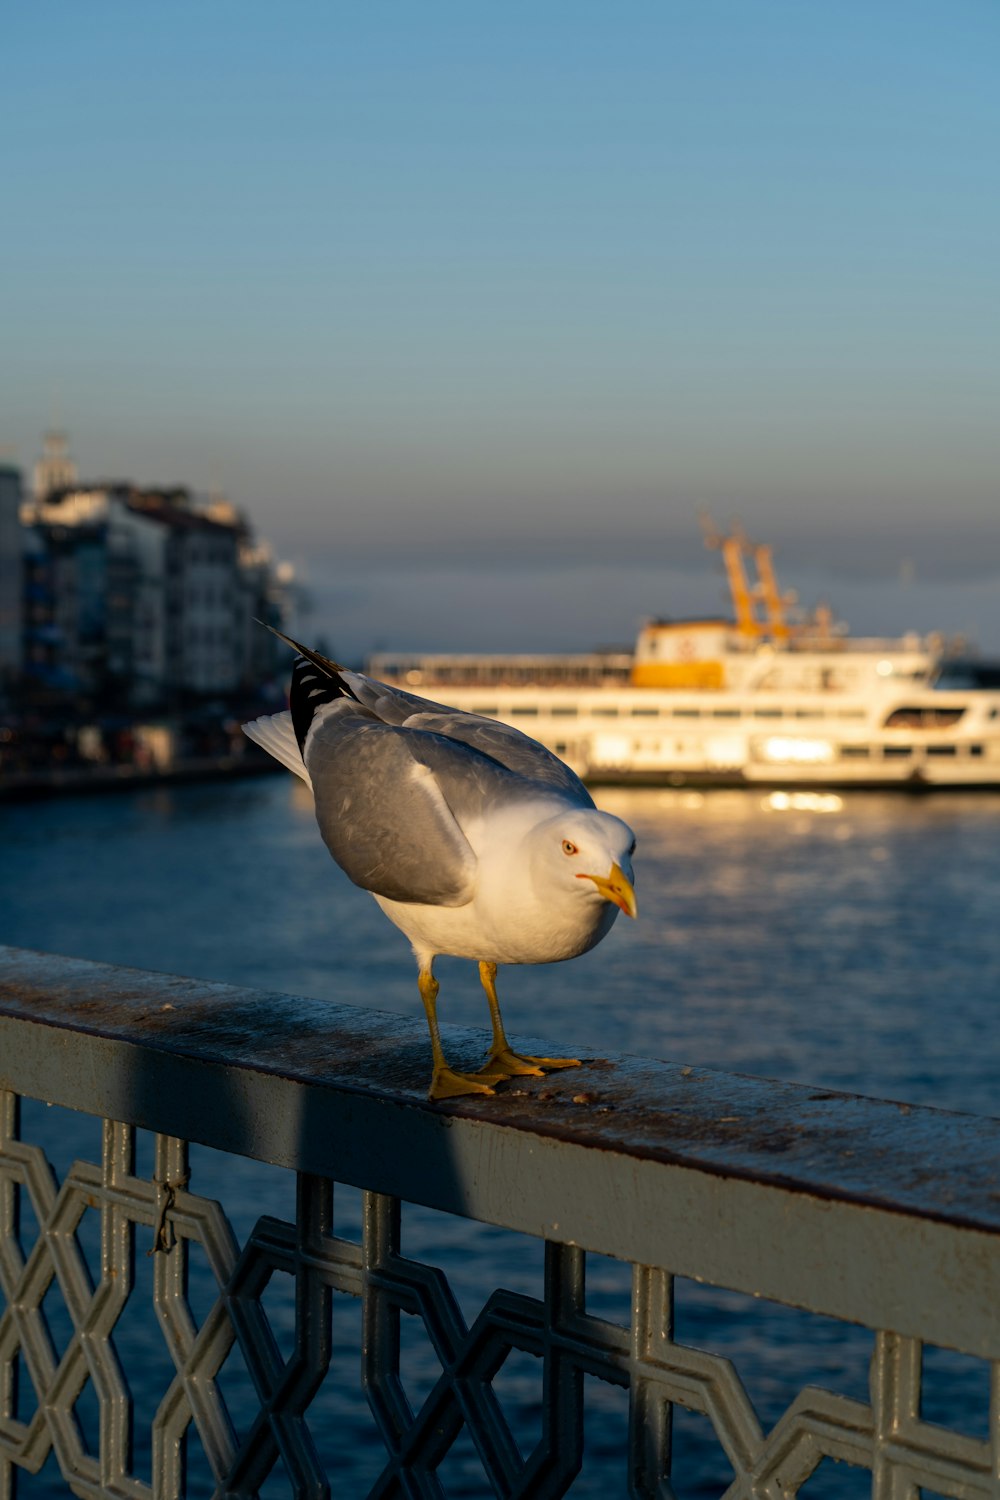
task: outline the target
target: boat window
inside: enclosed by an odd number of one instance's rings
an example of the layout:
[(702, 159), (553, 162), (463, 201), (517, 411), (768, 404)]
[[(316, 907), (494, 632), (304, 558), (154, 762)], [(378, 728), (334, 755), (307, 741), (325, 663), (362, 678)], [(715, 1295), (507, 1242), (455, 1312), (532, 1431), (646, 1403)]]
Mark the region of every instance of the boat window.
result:
[(870, 747), (866, 745), (844, 744), (840, 746), (840, 756), (843, 758), (867, 758), (870, 754)]
[(493, 704), (488, 706), (478, 706), (470, 708), (469, 712), (483, 716), (494, 717), (499, 713), (499, 708)]
[(933, 684), (935, 690), (984, 689), (1000, 687), (1000, 661), (987, 661), (955, 660), (943, 664)]
[(933, 729), (949, 727), (959, 722), (965, 713), (964, 707), (927, 707), (923, 706), (905, 707), (894, 709), (885, 720), (885, 728), (904, 728)]
[(636, 706), (631, 709), (632, 716), (637, 717), (641, 716), (654, 717), (659, 717), (659, 709), (655, 707), (646, 707)]
[(823, 710), (817, 709), (800, 709), (796, 709), (795, 717), (799, 719), (815, 719), (824, 717)]
[(700, 717), (701, 709), (693, 708), (675, 708), (673, 711), (675, 717), (692, 718), (696, 718)]
[(864, 710), (860, 709), (839, 709), (837, 715), (840, 720), (863, 720), (866, 716)]
[(576, 706), (566, 705), (557, 705), (552, 708), (551, 712), (554, 717), (575, 717), (578, 711)]
[(883, 747), (883, 756), (886, 758), (903, 758), (911, 756), (913, 752), (913, 747), (909, 745), (887, 745)]
[(783, 712), (780, 708), (770, 707), (765, 708), (754, 708), (754, 716), (758, 718), (782, 718)]
[(539, 712), (538, 706), (515, 706), (510, 711), (511, 716), (537, 716)]
[(968, 748), (969, 755), (973, 757), (982, 757), (984, 753), (984, 748), (982, 744), (971, 744)]
[(926, 747), (928, 755), (939, 756), (954, 756), (958, 748), (953, 744), (933, 744)]
[(717, 708), (712, 711), (713, 717), (723, 719), (738, 719), (741, 715), (741, 711), (736, 708)]
[(604, 717), (617, 717), (619, 713), (619, 709), (615, 706), (598, 706), (593, 708), (593, 715)]

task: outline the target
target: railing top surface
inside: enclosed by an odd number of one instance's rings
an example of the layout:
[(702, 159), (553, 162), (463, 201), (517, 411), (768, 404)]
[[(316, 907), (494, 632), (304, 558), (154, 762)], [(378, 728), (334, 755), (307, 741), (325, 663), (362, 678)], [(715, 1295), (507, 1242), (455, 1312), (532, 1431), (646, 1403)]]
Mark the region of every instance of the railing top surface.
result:
[[(464, 1099), (431, 1105), (425, 1098), (430, 1050), (424, 1023), (382, 1012), (0, 946), (0, 1086), (26, 1092), (24, 1062), (52, 1052), (52, 1033), (103, 1040), (128, 1072), (137, 1098), (152, 1098), (167, 1086), (195, 1091), (184, 1120), (191, 1138), (281, 1161), (278, 1123), (268, 1121), (268, 1080), (285, 1081), (327, 1101), (323, 1119), (365, 1127), (383, 1106), (398, 1123), (420, 1124), (413, 1139), (427, 1141), (427, 1127), (512, 1133), (637, 1162), (655, 1162), (948, 1224), (1000, 1234), (1000, 1120), (620, 1055), (588, 1060), (581, 1069), (506, 1084), (493, 1099)], [(262, 1080), (257, 1094), (235, 1091), (254, 1118), (251, 1145), (212, 1139), (211, 1120), (233, 1113), (235, 1092), (202, 1089), (206, 1065)], [(87, 1087), (66, 1048), (28, 1074), (45, 1083), (49, 1100), (97, 1112), (107, 1101), (81, 1102)], [(450, 1056), (471, 1067), (484, 1051), (483, 1032), (443, 1027)], [(309, 1145), (310, 1160), (284, 1161), (322, 1172), (322, 1139)], [(181, 1134), (181, 1126), (144, 1118), (141, 1109), (134, 1122)], [(163, 1069), (166, 1053), (174, 1062), (169, 1076)], [(203, 1126), (191, 1131), (192, 1109)], [(135, 1091), (137, 1075), (149, 1086)], [(307, 1136), (300, 1128), (297, 1155)]]

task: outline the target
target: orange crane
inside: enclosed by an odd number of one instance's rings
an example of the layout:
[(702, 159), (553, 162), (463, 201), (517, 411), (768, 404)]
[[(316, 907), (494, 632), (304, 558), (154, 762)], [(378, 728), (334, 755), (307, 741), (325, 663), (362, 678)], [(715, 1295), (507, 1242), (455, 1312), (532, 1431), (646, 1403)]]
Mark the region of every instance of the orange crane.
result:
[[(719, 532), (709, 516), (702, 513), (701, 523), (707, 547), (721, 551), (734, 610), (737, 628), (741, 634), (756, 638), (766, 636), (776, 641), (787, 641), (792, 631), (785, 618), (785, 608), (796, 600), (794, 595), (781, 595), (774, 571), (771, 546), (764, 544), (752, 545), (742, 529), (735, 524), (728, 535)], [(744, 559), (752, 554), (755, 580), (749, 582)], [(757, 603), (763, 603), (764, 618), (757, 617)]]

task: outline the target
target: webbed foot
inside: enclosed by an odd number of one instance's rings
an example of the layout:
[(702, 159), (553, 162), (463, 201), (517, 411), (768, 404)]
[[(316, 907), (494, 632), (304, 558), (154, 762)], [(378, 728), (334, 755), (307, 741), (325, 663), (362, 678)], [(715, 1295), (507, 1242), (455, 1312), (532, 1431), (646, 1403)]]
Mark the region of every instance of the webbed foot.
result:
[(544, 1076), (545, 1071), (580, 1066), (580, 1060), (569, 1058), (552, 1058), (518, 1054), (508, 1046), (492, 1050), (486, 1065), (477, 1076), (486, 1077), (498, 1072), (502, 1077), (527, 1076)]
[(485, 1071), (478, 1075), (461, 1073), (445, 1065), (435, 1067), (427, 1098), (434, 1101), (470, 1095), (483, 1095), (492, 1096), (495, 1091), (491, 1084), (502, 1081), (506, 1075), (496, 1071), (492, 1073)]

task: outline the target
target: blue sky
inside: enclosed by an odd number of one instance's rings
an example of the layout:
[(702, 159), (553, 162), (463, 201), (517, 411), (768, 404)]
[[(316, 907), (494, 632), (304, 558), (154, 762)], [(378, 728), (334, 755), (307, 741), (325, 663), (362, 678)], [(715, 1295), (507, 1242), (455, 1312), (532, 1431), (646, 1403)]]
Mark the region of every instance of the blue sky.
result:
[[(777, 543), (788, 580), (858, 596), (862, 628), (936, 624), (890, 581), (908, 556), (943, 610), (1000, 645), (1000, 298), (999, 7), (991, 0), (663, 0), (643, 4), (465, 3), (116, 3), (39, 3), (5, 10), (0, 137), (0, 440), (29, 468), (52, 415), (69, 429), (84, 473), (224, 488), (311, 577), (323, 630), (352, 644), (561, 645), (627, 636), (638, 614), (696, 609), (718, 597), (696, 524), (700, 505)], [(486, 588), (491, 604), (471, 620), (466, 598)]]

